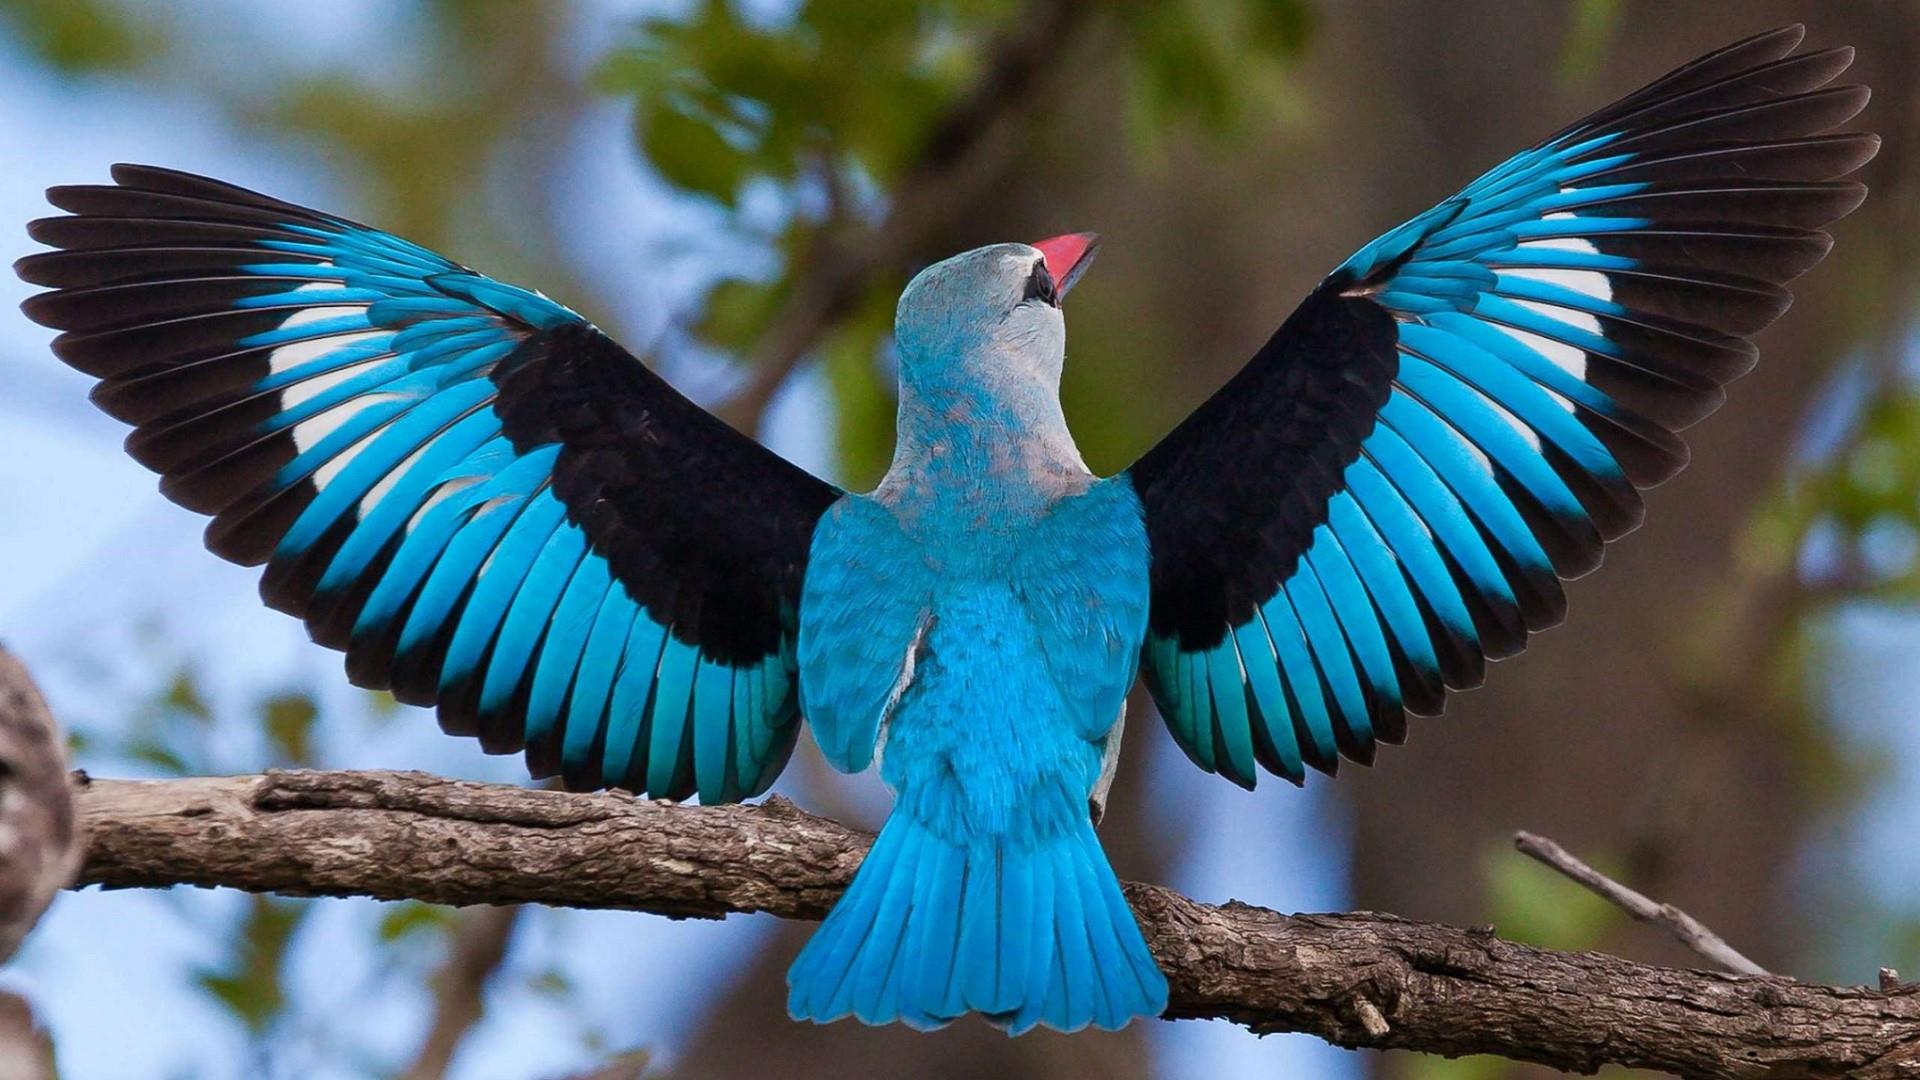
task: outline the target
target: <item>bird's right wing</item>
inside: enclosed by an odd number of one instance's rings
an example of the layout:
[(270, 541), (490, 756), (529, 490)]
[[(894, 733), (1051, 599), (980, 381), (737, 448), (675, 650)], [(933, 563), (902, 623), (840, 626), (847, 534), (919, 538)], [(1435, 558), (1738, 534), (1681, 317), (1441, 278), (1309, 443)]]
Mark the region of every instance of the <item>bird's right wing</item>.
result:
[(1671, 477), (1687, 460), (1678, 431), (1708, 415), (1757, 356), (1748, 338), (1787, 309), (1786, 285), (1830, 249), (1824, 227), (1859, 205), (1865, 188), (1843, 179), (1876, 153), (1875, 136), (1828, 132), (1866, 105), (1865, 88), (1829, 85), (1852, 61), (1848, 48), (1792, 55), (1803, 33), (1794, 26), (1753, 37), (1695, 61), (1503, 163), (1448, 199), (1364, 248), (1328, 277), (1235, 378), (1127, 471), (1143, 507), (1151, 552), (1151, 618), (1142, 670), (1175, 738), (1200, 766), (1252, 787), (1257, 764), (1298, 783), (1308, 765), (1331, 771), (1341, 754), (1369, 761), (1376, 741), (1401, 741), (1407, 713), (1438, 714), (1446, 690), (1478, 685), (1487, 659), (1510, 655), (1565, 614), (1561, 581), (1594, 569), (1604, 546), (1641, 522), (1640, 490)]
[(352, 680), (437, 709), (443, 727), (498, 753), (526, 749), (530, 769), (580, 787), (619, 785), (658, 796), (732, 800), (763, 790), (785, 764), (797, 730), (793, 645), (799, 591), (815, 522), (840, 493), (703, 412), (575, 312), (540, 295), (497, 282), (389, 234), (205, 178), (158, 168), (118, 165), (112, 185), (53, 188), (48, 199), (69, 214), (33, 222), (30, 234), (57, 249), (18, 261), (22, 279), (54, 288), (25, 302), (27, 315), (62, 332), (53, 349), (68, 364), (99, 379), (93, 401), (134, 428), (127, 450), (161, 475), (164, 495), (209, 516), (208, 547), (243, 566), (266, 563), (261, 588), (268, 604), (303, 618), (316, 641), (345, 651)]

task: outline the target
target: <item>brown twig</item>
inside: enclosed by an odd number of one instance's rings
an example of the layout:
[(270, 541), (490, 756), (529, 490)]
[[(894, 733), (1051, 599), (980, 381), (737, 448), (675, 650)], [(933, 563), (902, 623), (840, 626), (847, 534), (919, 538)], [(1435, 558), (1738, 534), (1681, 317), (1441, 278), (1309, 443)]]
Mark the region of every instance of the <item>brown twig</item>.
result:
[(748, 382), (715, 412), (739, 430), (757, 433), (773, 396), (812, 346), (857, 303), (870, 281), (885, 270), (901, 268), (935, 231), (951, 223), (960, 209), (980, 196), (1011, 160), (1015, 133), (1021, 121), (1045, 99), (1043, 83), (1096, 6), (1083, 0), (1039, 0), (991, 47), (981, 80), (934, 125), (918, 163), (906, 172), (890, 194), (890, 208), (877, 226), (864, 227), (844, 215), (832, 214), (818, 226), (801, 259), (789, 270), (796, 287), (763, 333), (752, 356)]
[(1659, 903), (1601, 873), (1552, 840), (1526, 831), (1518, 831), (1513, 838), (1518, 850), (1578, 883), (1622, 909), (1634, 919), (1663, 928), (1693, 952), (1729, 971), (1750, 975), (1768, 975), (1768, 971), (1739, 952), (1713, 931), (1684, 911), (1670, 904)]
[[(274, 772), (261, 775), (162, 781), (95, 780), (76, 795), (91, 843), (82, 883), (122, 887), (192, 884), (304, 895), (363, 895), (456, 904), (528, 902), (647, 911), (677, 917), (718, 917), (739, 911), (818, 919), (836, 899), (866, 851), (870, 837), (776, 799), (757, 806), (680, 807), (616, 793), (568, 794), (394, 772)], [(1488, 1053), (1585, 1073), (1610, 1063), (1705, 1078), (1909, 1078), (1920, 1076), (1920, 988), (1828, 987), (1786, 978), (1665, 969), (1596, 953), (1564, 953), (1504, 941), (1491, 933), (1364, 913), (1289, 916), (1244, 904), (1206, 905), (1155, 885), (1130, 884), (1126, 892), (1173, 989), (1168, 1018), (1226, 1018), (1258, 1032), (1306, 1031), (1343, 1046), (1405, 1049), (1448, 1055)]]
[(403, 1080), (436, 1080), (445, 1076), (462, 1041), (483, 1015), (485, 990), (504, 958), (521, 911), (518, 905), (476, 907), (462, 913), (448, 936), (447, 957), (431, 981), (436, 1000), (433, 1021), (412, 1065), (402, 1075)]
[(24, 998), (12, 993), (0, 992), (0, 1075), (13, 1080), (58, 1080), (52, 1044), (47, 1032), (37, 1023), (31, 1007)]
[(651, 1061), (651, 1056), (646, 1050), (632, 1050), (617, 1055), (585, 1072), (571, 1074), (563, 1080), (645, 1080)]

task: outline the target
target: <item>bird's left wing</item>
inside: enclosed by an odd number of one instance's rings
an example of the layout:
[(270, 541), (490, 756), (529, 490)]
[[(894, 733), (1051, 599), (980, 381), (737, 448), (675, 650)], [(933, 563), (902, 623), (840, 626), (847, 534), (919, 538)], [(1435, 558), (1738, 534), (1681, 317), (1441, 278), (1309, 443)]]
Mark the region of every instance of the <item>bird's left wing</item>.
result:
[(1127, 471), (1144, 509), (1151, 552), (1151, 617), (1142, 670), (1175, 738), (1200, 766), (1252, 787), (1256, 764), (1298, 782), (1308, 764), (1331, 772), (1341, 754), (1369, 761), (1376, 741), (1400, 742), (1407, 713), (1438, 714), (1446, 691), (1479, 684), (1487, 659), (1510, 655), (1565, 614), (1561, 582), (1597, 567), (1603, 546), (1640, 523), (1640, 490), (1671, 477), (1687, 460), (1677, 431), (1709, 414), (1757, 355), (1747, 338), (1781, 314), (1791, 300), (1783, 285), (1818, 261), (1831, 245), (1823, 227), (1855, 208), (1865, 189), (1840, 178), (1872, 158), (1879, 141), (1867, 134), (1823, 134), (1865, 106), (1864, 88), (1827, 86), (1851, 61), (1846, 48), (1790, 56), (1802, 36), (1796, 26), (1753, 37), (1693, 62), (1495, 168), (1451, 198), (1364, 248), (1326, 279), (1236, 377)]
[(350, 678), (413, 703), (437, 705), (442, 726), (499, 753), (523, 749), (535, 775), (561, 774), (572, 787), (619, 785), (660, 796), (728, 800), (763, 791), (785, 763), (798, 730), (792, 645), (801, 578), (815, 522), (840, 493), (703, 412), (575, 312), (540, 295), (494, 281), (394, 236), (201, 177), (150, 167), (116, 166), (113, 185), (53, 188), (48, 199), (69, 214), (33, 222), (30, 234), (57, 249), (16, 263), (24, 280), (54, 288), (25, 302), (27, 315), (62, 332), (53, 347), (64, 361), (99, 380), (93, 401), (134, 428), (128, 452), (161, 475), (164, 494), (213, 518), (206, 535), (211, 550), (242, 565), (265, 564), (261, 590), (268, 604), (303, 618), (317, 642), (346, 651)]

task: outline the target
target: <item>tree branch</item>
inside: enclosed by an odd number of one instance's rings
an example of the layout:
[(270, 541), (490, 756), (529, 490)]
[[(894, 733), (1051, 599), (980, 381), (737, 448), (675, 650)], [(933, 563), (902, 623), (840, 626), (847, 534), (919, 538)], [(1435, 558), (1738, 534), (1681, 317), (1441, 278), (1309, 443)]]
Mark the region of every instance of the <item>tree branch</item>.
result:
[[(809, 919), (821, 917), (851, 877), (871, 838), (775, 798), (759, 806), (682, 807), (616, 793), (569, 794), (389, 772), (270, 772), (265, 775), (161, 781), (96, 780), (80, 785), (77, 801), (91, 844), (80, 882), (118, 888), (191, 884), (305, 895), (358, 895), (459, 904), (527, 902), (647, 911), (672, 917), (715, 917), (746, 911)], [(1601, 954), (1555, 952), (1501, 940), (1489, 929), (1462, 929), (1367, 913), (1288, 916), (1246, 904), (1206, 905), (1155, 885), (1129, 884), (1126, 892), (1173, 987), (1168, 1018), (1224, 1017), (1260, 1033), (1299, 1030), (1348, 1047), (1396, 1048), (1448, 1055), (1489, 1053), (1585, 1073), (1609, 1063), (1705, 1078), (1912, 1078), (1920, 1075), (1920, 988), (1826, 987), (1775, 976), (1743, 976), (1659, 968)]]
[(24, 665), (0, 646), (0, 963), (9, 959), (56, 893), (73, 879), (80, 857), (74, 810), (65, 777), (67, 769), (64, 738)]
[(30, 1006), (25, 999), (14, 993), (0, 991), (0, 1075), (16, 1080), (58, 1080), (53, 1044), (46, 1030), (39, 1025)]
[(1617, 906), (1634, 919), (1663, 928), (1692, 951), (1726, 970), (1741, 974), (1768, 975), (1768, 971), (1741, 953), (1713, 931), (1686, 912), (1670, 904), (1659, 903), (1601, 873), (1553, 840), (1521, 830), (1514, 835), (1515, 846), (1521, 852), (1555, 870)]

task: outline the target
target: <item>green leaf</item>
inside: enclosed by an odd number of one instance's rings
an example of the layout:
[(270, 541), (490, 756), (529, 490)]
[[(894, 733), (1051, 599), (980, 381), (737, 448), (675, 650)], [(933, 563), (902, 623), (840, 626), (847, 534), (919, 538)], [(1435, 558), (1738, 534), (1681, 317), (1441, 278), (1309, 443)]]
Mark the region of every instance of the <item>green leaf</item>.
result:
[(760, 282), (729, 278), (716, 284), (707, 295), (705, 309), (693, 328), (695, 334), (709, 345), (739, 353), (746, 353), (764, 331), (773, 316), (785, 301), (788, 291), (786, 277), (774, 282)]
[(1164, 134), (1188, 123), (1205, 134), (1220, 141), (1241, 134), (1250, 119), (1282, 111), (1288, 91), (1280, 75), (1306, 44), (1314, 27), (1311, 13), (1297, 0), (1246, 0), (1241, 3), (1179, 0), (1126, 8), (1130, 69), (1127, 129), (1139, 151), (1154, 156)]
[(452, 907), (415, 901), (401, 901), (388, 905), (383, 911), (377, 929), (377, 938), (383, 944), (389, 944), (428, 933), (440, 933), (453, 924), (455, 911)]
[(199, 690), (197, 680), (191, 669), (183, 665), (175, 672), (162, 692), (159, 703), (163, 709), (192, 719), (204, 724), (210, 724), (213, 719), (212, 711)]
[(275, 695), (263, 702), (260, 708), (262, 725), (271, 746), (284, 762), (295, 765), (307, 765), (313, 762), (312, 732), (317, 715), (317, 706), (308, 694), (289, 692)]
[(1621, 21), (1622, 7), (1620, 0), (1579, 0), (1573, 7), (1573, 13), (1560, 60), (1563, 81), (1578, 82), (1589, 78), (1601, 67)]
[(669, 182), (688, 191), (708, 196), (730, 207), (734, 205), (739, 189), (749, 173), (746, 156), (730, 144), (711, 123), (694, 117), (663, 101), (644, 107), (640, 115), (641, 149), (653, 166)]
[(18, 37), (49, 63), (65, 71), (79, 73), (102, 70), (125, 70), (138, 66), (143, 60), (163, 55), (167, 50), (162, 27), (141, 16), (137, 8), (94, 0), (4, 0), (0, 9)]
[(178, 776), (186, 775), (193, 771), (183, 756), (153, 736), (136, 736), (128, 739), (123, 748), (126, 755), (136, 761), (150, 765), (165, 773)]
[(527, 986), (532, 992), (548, 998), (563, 999), (573, 994), (575, 989), (571, 978), (559, 968), (548, 968), (530, 976), (527, 981)]
[(1506, 1075), (1511, 1063), (1504, 1059), (1488, 1055), (1473, 1055), (1451, 1059), (1425, 1055), (1418, 1055), (1407, 1058), (1393, 1073), (1397, 1080), (1497, 1080)]
[(1255, 48), (1278, 57), (1293, 58), (1303, 52), (1316, 26), (1315, 12), (1301, 0), (1269, 0), (1269, 2), (1255, 2), (1244, 4), (1246, 41)]
[[(1593, 948), (1626, 917), (1613, 904), (1577, 883), (1502, 844), (1487, 854), (1485, 871), (1493, 924), (1509, 939), (1561, 950), (1581, 950)], [(1592, 859), (1591, 863), (1604, 872), (1604, 859)]]
[(231, 939), (230, 955), (219, 965), (199, 968), (193, 975), (196, 986), (230, 1010), (255, 1037), (267, 1031), (288, 1006), (282, 978), (288, 945), (306, 915), (312, 910), (310, 903), (257, 895), (248, 897), (248, 906), (237, 933)]
[(367, 690), (366, 701), (370, 717), (383, 725), (401, 713), (401, 704), (389, 690)]

